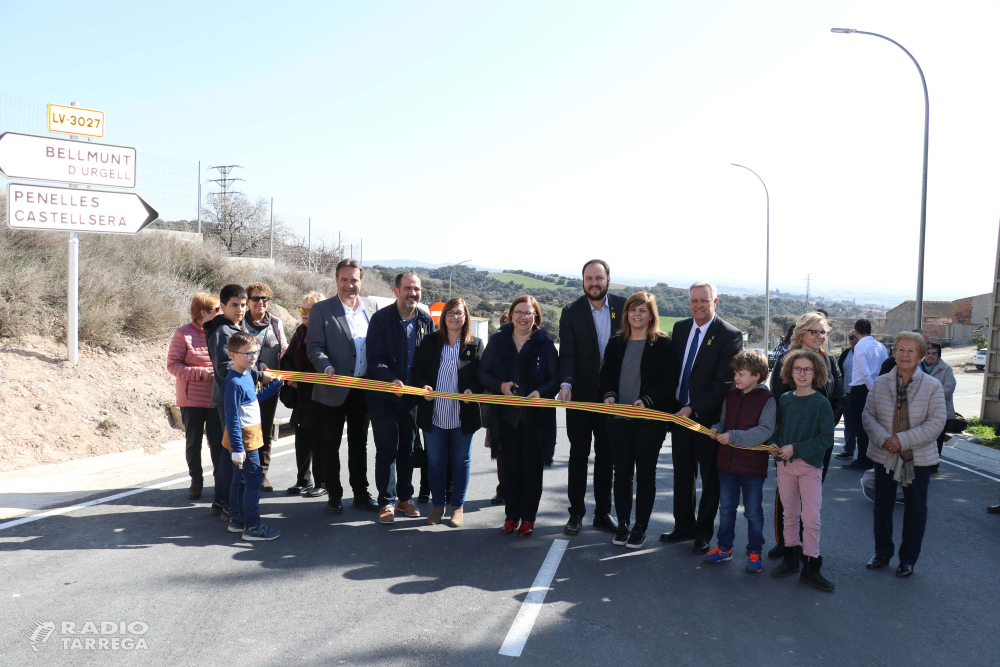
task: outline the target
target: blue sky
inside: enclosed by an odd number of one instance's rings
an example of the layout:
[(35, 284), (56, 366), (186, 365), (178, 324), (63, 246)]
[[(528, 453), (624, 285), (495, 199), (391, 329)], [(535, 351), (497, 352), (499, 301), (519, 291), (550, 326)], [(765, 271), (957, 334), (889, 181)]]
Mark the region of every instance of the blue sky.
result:
[(575, 273), (585, 258), (604, 255), (616, 275), (684, 283), (699, 277), (763, 288), (764, 196), (757, 179), (729, 163), (747, 164), (763, 177), (771, 193), (771, 285), (800, 292), (808, 272), (817, 291), (853, 290), (906, 296), (914, 291), (924, 103), (916, 70), (900, 50), (874, 37), (830, 34), (835, 25), (885, 33), (907, 46), (923, 65), (932, 97), (926, 297), (949, 298), (989, 291), (996, 257), (1000, 131), (997, 118), (1000, 53), (993, 31), (1000, 22), (998, 2), (599, 2), (157, 3), (17, 3), (1, 0), (5, 37), (1, 45), (0, 91), (43, 102), (80, 102), (107, 112), (108, 141), (207, 164), (238, 163), (247, 193), (275, 197), (276, 211), (313, 219), (315, 233), (364, 237), (366, 258), (411, 258), (433, 263), (472, 259), (477, 265)]

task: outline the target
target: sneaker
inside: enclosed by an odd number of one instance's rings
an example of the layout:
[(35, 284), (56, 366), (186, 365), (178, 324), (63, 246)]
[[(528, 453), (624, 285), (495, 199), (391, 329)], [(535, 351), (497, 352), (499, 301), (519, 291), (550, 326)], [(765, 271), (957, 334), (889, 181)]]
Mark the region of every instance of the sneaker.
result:
[(628, 540), (630, 532), (628, 527), (620, 525), (613, 538), (612, 544), (616, 546), (625, 546)]
[(215, 499), (212, 504), (210, 510), (211, 515), (217, 516), (221, 515), (224, 509), (224, 502), (219, 499)]
[(223, 507), (220, 517), (221, 521), (229, 523), (231, 519), (231, 510), (227, 507)]
[(231, 520), (227, 529), (231, 533), (240, 533), (244, 532), (245, 526), (243, 522), (235, 520)]
[(717, 547), (708, 552), (704, 557), (704, 561), (710, 563), (718, 563), (728, 561), (730, 561), (732, 557), (732, 549), (724, 551)]
[(747, 563), (745, 568), (747, 572), (754, 573), (761, 573), (762, 570), (761, 553), (757, 551), (751, 551), (748, 555)]
[(420, 511), (412, 501), (399, 502), (396, 509), (403, 512), (407, 517), (417, 517), (421, 516)]
[(248, 529), (244, 529), (243, 534), (243, 539), (247, 541), (265, 541), (277, 539), (280, 535), (280, 530), (269, 528), (261, 522), (256, 528)]
[(854, 457), (853, 452), (843, 451), (835, 455), (835, 458), (840, 459), (853, 459)]
[(391, 504), (387, 504), (380, 509), (378, 518), (378, 522), (384, 524), (390, 524), (394, 523), (395, 507)]
[(634, 549), (638, 549), (643, 547), (646, 540), (645, 532), (636, 526), (630, 533), (626, 544), (627, 548)]

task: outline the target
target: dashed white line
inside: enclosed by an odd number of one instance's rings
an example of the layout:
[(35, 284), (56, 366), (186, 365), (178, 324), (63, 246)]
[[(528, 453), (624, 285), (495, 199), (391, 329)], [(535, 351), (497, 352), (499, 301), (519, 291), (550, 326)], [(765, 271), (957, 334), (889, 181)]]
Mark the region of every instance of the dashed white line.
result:
[(507, 635), (499, 652), (500, 655), (519, 657), (522, 651), (544, 602), (547, 592), (568, 544), (567, 540), (555, 539), (552, 544), (544, 561)]

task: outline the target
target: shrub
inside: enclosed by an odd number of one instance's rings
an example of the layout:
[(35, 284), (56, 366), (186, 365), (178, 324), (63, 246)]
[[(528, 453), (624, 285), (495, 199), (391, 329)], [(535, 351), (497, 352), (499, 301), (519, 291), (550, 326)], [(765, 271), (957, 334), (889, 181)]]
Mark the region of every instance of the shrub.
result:
[[(255, 281), (267, 282), (274, 290), (276, 303), (296, 314), (301, 295), (314, 290), (331, 296), (337, 291), (334, 277), (284, 266), (258, 267), (229, 261), (220, 244), (210, 241), (201, 244), (180, 240), (148, 229), (138, 235), (80, 234), (79, 338), (82, 343), (107, 349), (122, 349), (131, 340), (163, 339), (172, 329), (189, 321), (190, 296), (198, 290), (216, 294), (225, 283), (248, 284)], [(43, 335), (65, 341), (67, 297), (67, 235), (56, 232), (16, 230), (7, 226), (4, 196), (0, 195), (0, 337)], [(362, 293), (373, 296), (392, 296), (391, 288), (374, 271), (366, 273)], [(289, 331), (298, 323), (288, 321)]]

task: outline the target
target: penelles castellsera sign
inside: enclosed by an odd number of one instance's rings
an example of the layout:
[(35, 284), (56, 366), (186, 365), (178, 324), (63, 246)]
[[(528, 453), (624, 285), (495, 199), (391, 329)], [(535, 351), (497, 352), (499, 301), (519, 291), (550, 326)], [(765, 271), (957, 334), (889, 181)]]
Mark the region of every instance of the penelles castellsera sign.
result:
[(158, 214), (136, 194), (130, 193), (89, 190), (10, 183), (7, 190), (8, 223), (11, 228), (79, 232), (135, 234), (158, 218)]
[(19, 178), (129, 188), (134, 188), (136, 180), (136, 152), (134, 148), (52, 138), (7, 132), (0, 135), (0, 173), (9, 178)]

